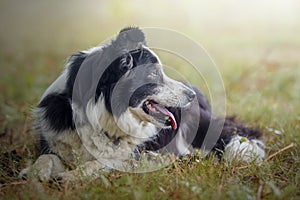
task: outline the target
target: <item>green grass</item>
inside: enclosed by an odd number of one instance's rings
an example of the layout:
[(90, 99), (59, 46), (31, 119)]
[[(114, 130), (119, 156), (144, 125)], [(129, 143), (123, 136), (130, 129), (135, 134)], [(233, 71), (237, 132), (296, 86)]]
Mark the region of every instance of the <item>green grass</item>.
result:
[[(6, 34), (1, 33), (0, 67), (0, 199), (299, 199), (300, 195), (300, 92), (300, 63), (299, 56), (300, 42), (298, 38), (299, 26), (284, 25), (284, 17), (279, 24), (258, 22), (248, 26), (244, 24), (233, 25), (220, 23), (217, 29), (209, 21), (203, 31), (190, 24), (184, 25), (184, 29), (179, 29), (183, 24), (168, 26), (189, 34), (204, 45), (218, 66), (224, 82), (227, 96), (227, 115), (237, 115), (239, 120), (251, 126), (260, 128), (263, 132), (267, 147), (267, 160), (260, 165), (239, 163), (229, 163), (223, 160), (219, 161), (212, 157), (207, 159), (191, 156), (175, 162), (171, 165), (154, 172), (141, 174), (131, 174), (114, 171), (104, 173), (99, 179), (80, 181), (63, 185), (32, 180), (23, 181), (17, 178), (18, 172), (37, 157), (36, 142), (31, 125), (31, 108), (36, 105), (42, 93), (59, 74), (67, 57), (76, 51), (96, 45), (128, 24), (139, 24), (143, 26), (153, 26), (149, 17), (141, 18), (137, 21), (131, 21), (134, 10), (121, 11), (123, 8), (114, 3), (110, 7), (118, 7), (119, 12), (111, 18), (106, 17), (100, 24), (106, 26), (104, 21), (117, 20), (104, 31), (89, 25), (98, 23), (95, 16), (91, 22), (86, 14), (81, 27), (73, 27), (67, 22), (72, 20), (72, 12), (79, 12), (79, 8), (75, 7), (65, 13), (59, 12), (66, 20), (56, 24), (45, 17), (42, 22), (35, 23), (36, 15), (50, 17), (49, 13), (39, 12), (29, 16), (25, 22), (11, 19), (14, 23), (28, 27), (24, 33), (13, 31)], [(203, 87), (202, 81), (195, 79), (192, 72), (181, 68), (183, 74), (197, 86)], [(170, 60), (170, 65), (178, 66), (178, 61)], [(171, 21), (161, 21), (160, 26), (167, 25)], [(294, 145), (284, 150), (290, 144)], [(273, 31), (271, 35), (268, 28)], [(50, 32), (56, 29), (56, 33)], [(2, 6), (9, 4), (1, 3)], [(252, 31), (254, 26), (256, 31)]]

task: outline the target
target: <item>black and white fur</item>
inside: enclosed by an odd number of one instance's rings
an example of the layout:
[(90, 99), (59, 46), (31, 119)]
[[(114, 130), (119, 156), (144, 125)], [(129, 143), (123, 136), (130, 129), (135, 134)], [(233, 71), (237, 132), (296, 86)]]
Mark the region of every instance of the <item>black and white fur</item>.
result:
[(264, 156), (264, 144), (258, 139), (262, 133), (237, 124), (231, 119), (221, 119), (213, 115), (209, 104), (204, 95), (196, 88), (192, 88), (165, 75), (162, 68), (162, 63), (156, 54), (147, 47), (143, 32), (137, 28), (124, 28), (111, 43), (74, 54), (69, 59), (63, 72), (57, 79), (45, 92), (35, 110), (35, 126), (40, 138), (40, 149), (42, 154), (34, 164), (21, 172), (21, 176), (36, 173), (40, 179), (46, 180), (59, 176), (68, 176), (65, 170), (65, 165), (79, 168), (84, 171), (83, 175), (88, 175), (103, 167), (98, 161), (103, 159), (108, 166), (118, 165), (131, 156), (138, 156), (141, 151), (148, 151), (159, 152), (164, 146), (168, 146), (165, 150), (178, 155), (185, 155), (202, 146), (209, 127), (213, 130), (223, 130), (216, 144), (213, 144), (213, 152), (228, 159), (238, 158), (246, 161), (261, 160)]

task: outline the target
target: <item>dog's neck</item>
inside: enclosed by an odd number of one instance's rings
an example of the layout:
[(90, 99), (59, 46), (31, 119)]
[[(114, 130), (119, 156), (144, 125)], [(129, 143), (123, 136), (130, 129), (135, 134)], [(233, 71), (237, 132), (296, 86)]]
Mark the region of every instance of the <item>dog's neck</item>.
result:
[(112, 115), (105, 107), (104, 98), (100, 97), (95, 105), (92, 101), (87, 104), (86, 113), (88, 113), (87, 117), (89, 122), (94, 130), (94, 131), (99, 132), (105, 133), (106, 136), (111, 139), (117, 144), (121, 142), (126, 142), (130, 145), (135, 146), (140, 144), (147, 140), (156, 134), (157, 131), (155, 126), (153, 124), (139, 120), (131, 112), (129, 108), (117, 118)]

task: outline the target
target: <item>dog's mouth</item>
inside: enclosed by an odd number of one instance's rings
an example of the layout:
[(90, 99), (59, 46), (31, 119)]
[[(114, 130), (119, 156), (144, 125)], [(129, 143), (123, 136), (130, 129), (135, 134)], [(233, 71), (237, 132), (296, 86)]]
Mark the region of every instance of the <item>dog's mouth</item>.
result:
[(142, 108), (145, 113), (151, 116), (158, 122), (167, 126), (171, 126), (173, 130), (176, 130), (177, 128), (177, 123), (175, 118), (173, 114), (164, 106), (158, 103), (153, 100), (146, 100), (143, 104)]

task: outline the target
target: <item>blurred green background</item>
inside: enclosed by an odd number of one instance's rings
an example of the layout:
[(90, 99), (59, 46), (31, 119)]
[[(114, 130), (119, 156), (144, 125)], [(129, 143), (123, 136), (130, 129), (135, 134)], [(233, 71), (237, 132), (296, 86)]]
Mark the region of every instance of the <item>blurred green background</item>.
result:
[[(74, 0), (58, 1), (35, 1), (31, 0), (23, 1), (6, 1), (0, 0), (0, 18), (1, 28), (0, 33), (1, 55), (1, 92), (6, 97), (18, 97), (18, 93), (14, 93), (15, 88), (8, 89), (5, 83), (13, 78), (18, 79), (21, 74), (16, 78), (14, 70), (28, 69), (28, 80), (20, 83), (22, 87), (37, 81), (48, 81), (43, 78), (35, 76), (38, 70), (42, 70), (48, 67), (54, 70), (60, 71), (65, 58), (74, 52), (94, 46), (115, 34), (123, 27), (133, 25), (144, 27), (157, 27), (170, 28), (186, 34), (204, 46), (221, 70), (225, 70), (234, 60), (235, 64), (244, 64), (240, 67), (269, 63), (273, 66), (274, 70), (283, 66), (291, 71), (298, 65), (300, 60), (299, 53), (300, 39), (298, 35), (300, 31), (300, 3), (296, 1), (244, 1), (240, 3), (236, 1), (222, 1), (218, 2), (204, 1), (148, 1), (133, 0), (129, 1), (78, 1)], [(46, 75), (50, 80), (54, 78), (50, 72)]]

